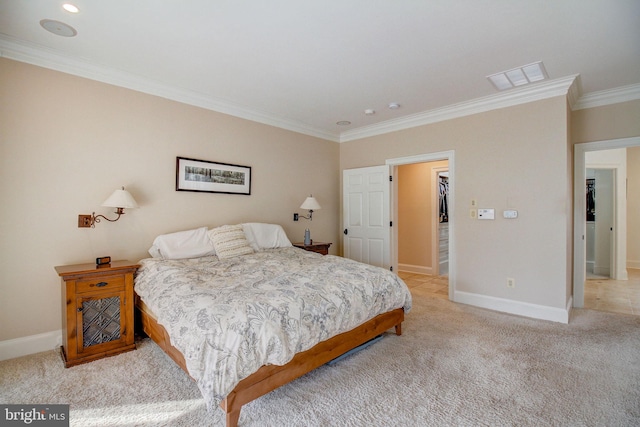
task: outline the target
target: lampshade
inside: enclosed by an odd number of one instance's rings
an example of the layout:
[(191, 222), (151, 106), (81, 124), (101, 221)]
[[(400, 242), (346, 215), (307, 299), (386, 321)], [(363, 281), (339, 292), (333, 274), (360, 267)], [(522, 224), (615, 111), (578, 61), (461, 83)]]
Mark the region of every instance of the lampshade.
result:
[(312, 210), (316, 210), (321, 209), (321, 207), (317, 201), (313, 196), (310, 196), (306, 198), (306, 199), (300, 207), (301, 209)]
[(113, 194), (101, 205), (106, 207), (125, 208), (138, 208), (138, 204), (129, 192), (123, 189), (115, 190)]

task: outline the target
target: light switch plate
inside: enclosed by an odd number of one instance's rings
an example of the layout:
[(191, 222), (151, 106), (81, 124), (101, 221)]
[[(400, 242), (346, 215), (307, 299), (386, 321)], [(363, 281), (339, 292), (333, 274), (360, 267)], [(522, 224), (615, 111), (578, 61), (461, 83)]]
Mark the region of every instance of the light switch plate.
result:
[(518, 217), (518, 211), (516, 210), (507, 210), (503, 211), (503, 217), (507, 219), (514, 219)]
[(486, 219), (491, 220), (495, 219), (495, 209), (488, 209), (484, 208), (486, 209), (478, 209), (478, 219)]

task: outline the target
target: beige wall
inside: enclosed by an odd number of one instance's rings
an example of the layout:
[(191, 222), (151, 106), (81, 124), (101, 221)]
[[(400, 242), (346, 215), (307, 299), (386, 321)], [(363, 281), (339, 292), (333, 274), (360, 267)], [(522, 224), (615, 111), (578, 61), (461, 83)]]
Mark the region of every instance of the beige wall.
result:
[[(310, 226), (315, 239), (337, 243), (339, 226), (339, 144), (272, 127), (117, 87), (5, 59), (0, 59), (0, 279), (0, 342), (61, 329), (60, 282), (53, 268), (57, 265), (90, 262), (99, 256), (109, 255), (116, 259), (138, 260), (148, 256), (146, 252), (156, 235), (195, 227), (254, 221), (281, 223), (292, 241), (303, 239), (304, 227)], [(251, 166), (253, 180), (251, 196), (182, 192), (175, 192), (175, 156), (181, 156)], [(77, 214), (110, 214), (113, 209), (101, 207), (102, 202), (116, 189), (123, 185), (132, 193), (140, 205), (140, 209), (130, 210), (116, 223), (101, 222), (93, 229), (77, 229)], [(322, 205), (311, 224), (305, 220), (293, 222), (292, 215), (311, 192)], [(338, 245), (333, 245), (331, 252), (336, 254)]]
[(573, 281), (574, 269), (573, 271), (574, 257), (573, 234), (574, 223), (573, 219), (574, 215), (574, 202), (573, 198), (574, 192), (574, 165), (572, 137), (571, 132), (573, 131), (572, 123), (571, 109), (567, 98), (567, 107), (565, 111), (566, 129), (565, 150), (566, 148), (566, 179), (565, 183), (566, 187), (566, 192), (569, 196), (567, 203), (566, 232), (566, 238), (568, 243), (565, 251), (567, 265), (571, 267), (566, 269), (566, 280), (569, 285), (566, 289), (565, 297), (567, 301), (572, 301), (573, 291)]
[[(571, 177), (566, 165), (571, 163), (568, 137), (567, 104), (564, 96), (549, 99), (345, 143), (341, 144), (340, 169), (346, 169), (384, 164), (387, 159), (455, 150), (455, 210), (452, 214), (455, 222), (455, 270), (455, 288), (457, 292), (489, 298), (497, 298), (565, 310), (570, 291), (571, 263), (569, 259), (571, 240)], [(470, 199), (476, 199), (480, 208), (496, 208), (496, 219), (490, 222), (469, 218)], [(502, 212), (505, 208), (519, 210), (519, 218), (515, 220), (502, 219)], [(514, 277), (516, 285), (513, 289), (506, 286), (507, 277)]]
[(640, 268), (640, 147), (627, 148), (627, 268)]
[(573, 143), (580, 143), (607, 140), (640, 136), (640, 100), (636, 100), (607, 106), (578, 110), (571, 113), (571, 137)]

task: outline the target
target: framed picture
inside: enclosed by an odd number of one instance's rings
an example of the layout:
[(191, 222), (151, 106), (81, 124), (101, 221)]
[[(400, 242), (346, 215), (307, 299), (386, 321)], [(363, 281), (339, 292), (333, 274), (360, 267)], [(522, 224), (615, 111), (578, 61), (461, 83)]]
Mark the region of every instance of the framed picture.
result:
[(214, 162), (181, 157), (177, 157), (176, 166), (176, 191), (187, 191), (221, 193), (251, 195), (251, 167), (238, 165)]

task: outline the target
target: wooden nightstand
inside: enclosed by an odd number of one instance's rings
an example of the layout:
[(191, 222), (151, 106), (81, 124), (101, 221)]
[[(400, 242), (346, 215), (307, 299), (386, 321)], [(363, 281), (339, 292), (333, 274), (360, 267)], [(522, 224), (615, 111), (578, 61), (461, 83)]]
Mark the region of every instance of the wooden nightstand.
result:
[(62, 322), (63, 336), (62, 355), (65, 367), (69, 367), (135, 349), (134, 334), (134, 302), (133, 281), (134, 275), (139, 265), (126, 261), (115, 261), (110, 264), (97, 267), (95, 263), (61, 266), (54, 267), (56, 271), (62, 279)]
[(303, 242), (297, 242), (292, 244), (293, 246), (309, 251), (319, 253), (323, 255), (327, 255), (330, 247), (332, 243), (314, 242), (306, 246)]

